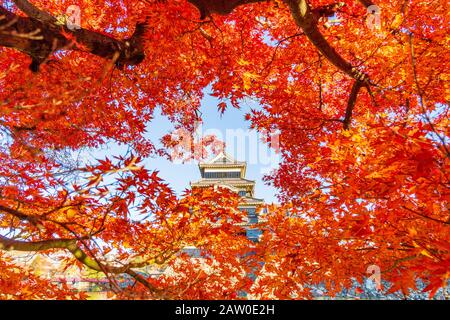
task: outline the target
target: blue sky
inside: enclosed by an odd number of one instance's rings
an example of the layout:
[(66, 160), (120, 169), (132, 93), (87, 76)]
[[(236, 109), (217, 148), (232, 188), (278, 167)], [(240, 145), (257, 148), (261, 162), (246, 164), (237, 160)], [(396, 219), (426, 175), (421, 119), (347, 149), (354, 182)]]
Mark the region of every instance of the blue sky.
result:
[[(241, 109), (236, 109), (229, 105), (222, 117), (217, 109), (219, 101), (206, 92), (201, 104), (201, 109), (203, 120), (202, 132), (206, 134), (215, 133), (224, 140), (232, 134), (241, 134), (242, 138), (239, 142), (227, 144), (226, 152), (239, 161), (247, 161), (247, 170), (246, 179), (256, 180), (255, 197), (264, 199), (268, 203), (277, 202), (275, 195), (277, 190), (264, 184), (262, 179), (265, 174), (278, 165), (278, 155), (261, 142), (255, 131), (249, 131), (250, 122), (244, 119), (245, 114), (250, 111), (250, 108), (259, 109), (258, 103), (248, 100), (241, 103)], [(192, 162), (187, 164), (175, 163), (163, 158), (158, 157), (145, 159), (144, 164), (147, 169), (159, 171), (159, 176), (167, 182), (179, 196), (188, 187), (190, 182), (198, 180), (200, 176), (197, 163)], [(159, 111), (155, 111), (155, 117), (147, 127), (148, 135), (157, 146), (161, 137), (173, 130), (173, 126)], [(124, 154), (127, 147), (110, 143), (105, 147), (90, 153), (90, 157), (101, 158), (108, 156)]]

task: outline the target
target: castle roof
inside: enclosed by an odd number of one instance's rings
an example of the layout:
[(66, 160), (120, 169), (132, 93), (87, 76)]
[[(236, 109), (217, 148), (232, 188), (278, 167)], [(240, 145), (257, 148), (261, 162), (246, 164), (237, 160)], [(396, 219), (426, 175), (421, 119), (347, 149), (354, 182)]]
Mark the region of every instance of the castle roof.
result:
[(203, 186), (218, 185), (222, 184), (231, 185), (238, 185), (242, 186), (249, 185), (253, 186), (256, 182), (254, 180), (250, 180), (243, 178), (238, 178), (240, 179), (234, 178), (230, 178), (212, 179), (202, 178), (196, 182), (192, 182), (190, 186)]
[[(199, 168), (201, 172), (202, 178), (195, 182), (190, 183), (191, 187), (200, 187), (221, 186), (237, 192), (247, 190), (247, 194), (241, 196), (241, 201), (240, 205), (245, 206), (251, 206), (258, 205), (263, 203), (263, 199), (253, 198), (255, 184), (254, 180), (245, 179), (246, 162), (237, 161), (225, 152), (221, 152), (211, 160), (199, 164)], [(233, 173), (237, 171), (241, 172), (238, 175)]]
[(237, 161), (232, 157), (228, 154), (224, 152), (220, 152), (217, 156), (210, 160), (205, 162), (199, 163), (199, 167), (200, 169), (205, 168), (242, 168), (244, 172), (243, 173), (245, 176), (246, 162)]

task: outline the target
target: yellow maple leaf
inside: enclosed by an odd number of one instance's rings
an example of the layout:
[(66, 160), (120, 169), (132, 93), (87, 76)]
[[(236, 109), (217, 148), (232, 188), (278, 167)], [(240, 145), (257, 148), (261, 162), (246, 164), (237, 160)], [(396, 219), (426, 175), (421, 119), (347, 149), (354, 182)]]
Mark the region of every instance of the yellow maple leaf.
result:
[(247, 90), (251, 88), (251, 80), (254, 79), (256, 79), (255, 80), (259, 78), (259, 75), (251, 73), (252, 72), (245, 72), (242, 77), (243, 79), (243, 81), (244, 89)]
[(424, 250), (420, 251), (420, 255), (421, 254), (430, 258), (433, 259), (433, 256), (430, 255), (427, 250), (423, 249)]
[(244, 66), (251, 64), (249, 63), (251, 62), (244, 60), (246, 59), (240, 58), (237, 62), (239, 65)]
[(397, 14), (394, 19), (391, 25), (392, 30), (393, 29), (397, 29), (403, 22), (402, 14)]

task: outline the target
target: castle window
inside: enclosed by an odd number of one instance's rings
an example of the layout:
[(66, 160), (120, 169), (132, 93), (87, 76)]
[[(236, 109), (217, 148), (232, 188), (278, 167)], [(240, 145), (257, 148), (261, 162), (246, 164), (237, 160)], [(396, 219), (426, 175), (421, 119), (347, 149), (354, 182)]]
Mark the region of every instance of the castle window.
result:
[(258, 222), (258, 216), (255, 208), (241, 208), (242, 211), (247, 213), (248, 223), (251, 224), (257, 224)]
[(250, 215), (249, 214), (248, 219), (249, 224), (257, 224), (258, 222), (258, 216), (256, 215)]
[(250, 240), (255, 242), (259, 240), (259, 236), (261, 235), (261, 230), (257, 229), (247, 229), (247, 238)]
[(240, 172), (205, 172), (204, 177), (210, 179), (231, 178), (239, 178), (240, 176)]

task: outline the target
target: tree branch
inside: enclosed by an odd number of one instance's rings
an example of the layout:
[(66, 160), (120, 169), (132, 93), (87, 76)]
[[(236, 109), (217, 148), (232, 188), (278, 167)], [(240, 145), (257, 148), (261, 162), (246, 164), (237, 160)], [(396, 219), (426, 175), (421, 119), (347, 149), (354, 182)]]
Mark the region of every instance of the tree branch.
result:
[(68, 249), (76, 259), (89, 268), (101, 272), (106, 272), (116, 274), (126, 273), (134, 278), (158, 297), (163, 298), (168, 298), (163, 294), (163, 290), (157, 288), (151, 284), (142, 276), (130, 268), (135, 267), (141, 267), (141, 265), (138, 266), (128, 265), (121, 267), (116, 267), (101, 263), (90, 257), (77, 245), (77, 239), (54, 239), (32, 242), (23, 241), (10, 239), (1, 235), (0, 236), (0, 250), (4, 250), (8, 251), (12, 250), (29, 252), (33, 251), (37, 252), (52, 249)]
[(226, 15), (230, 13), (239, 6), (252, 3), (265, 2), (269, 0), (229, 0), (225, 1), (209, 0), (187, 0), (192, 4), (200, 11), (200, 19), (202, 20), (211, 14), (215, 14)]
[(54, 239), (32, 242), (23, 241), (10, 239), (1, 235), (0, 236), (0, 249), (10, 251), (10, 250), (23, 251), (42, 251), (52, 249), (67, 249), (71, 247), (76, 246), (76, 240), (72, 239)]
[(359, 2), (365, 6), (367, 8), (373, 5), (374, 5), (376, 4), (369, 0), (359, 0)]
[[(46, 19), (44, 13), (26, 1), (16, 1), (21, 4), (25, 13), (29, 14), (29, 17), (21, 17), (11, 13), (0, 5), (0, 16), (4, 17), (0, 21), (0, 46), (10, 47), (25, 53), (32, 58), (31, 70), (37, 72), (41, 64), (49, 59), (47, 58), (55, 51), (63, 49), (68, 50), (76, 50), (90, 53), (106, 59), (112, 60), (117, 56), (116, 65), (121, 68), (127, 65), (136, 65), (142, 62), (145, 57), (143, 42), (143, 35), (145, 31), (145, 23), (137, 24), (135, 32), (132, 37), (124, 40), (118, 40), (108, 36), (89, 30), (83, 28), (71, 30), (65, 26), (59, 26), (54, 24), (48, 16)], [(34, 37), (23, 37), (28, 34), (32, 34)], [(67, 38), (67, 34), (71, 35), (71, 39)]]
[(76, 259), (91, 269), (98, 271), (105, 271), (113, 273), (124, 273), (130, 266), (119, 267), (107, 266), (103, 266), (85, 253), (81, 248), (77, 246), (77, 239), (54, 239), (31, 242), (26, 241), (14, 240), (0, 235), (0, 249), (9, 251), (11, 250), (31, 252), (37, 252), (52, 249), (66, 249), (72, 253)]
[(338, 3), (328, 4), (330, 5), (325, 5), (312, 9), (313, 16), (317, 19), (321, 18), (322, 17), (330, 17), (334, 15), (337, 12), (344, 6), (345, 6), (345, 3), (341, 2), (336, 2)]
[(403, 206), (401, 207), (419, 216), (432, 221), (442, 224), (446, 225), (450, 225), (450, 218), (446, 221), (434, 218), (421, 213), (407, 207), (407, 206)]
[(27, 221), (31, 223), (33, 225), (37, 226), (39, 221), (39, 218), (35, 216), (30, 216), (25, 214), (20, 211), (0, 205), (0, 211), (2, 211), (14, 216), (17, 218), (22, 221)]
[(417, 91), (418, 97), (418, 101), (422, 111), (423, 116), (430, 126), (431, 130), (433, 131), (440, 141), (445, 152), (447, 157), (450, 158), (450, 151), (447, 147), (445, 136), (445, 134), (443, 138), (441, 135), (436, 129), (432, 121), (428, 115), (427, 110), (425, 104), (425, 98), (419, 83), (417, 71), (416, 66), (416, 60), (414, 48), (413, 43), (413, 33), (409, 33), (409, 42), (411, 62), (412, 69), (414, 81)]
[(356, 103), (357, 97), (360, 90), (363, 85), (363, 82), (361, 81), (356, 80), (353, 85), (347, 105), (344, 121), (343, 119), (343, 126), (344, 130), (348, 130), (351, 122), (352, 113), (355, 105)]
[(53, 24), (57, 21), (56, 20), (53, 16), (41, 10), (26, 0), (13, 0), (17, 7), (29, 17), (40, 21), (44, 23), (49, 23)]
[(340, 55), (336, 51), (327, 41), (321, 33), (317, 26), (317, 19), (315, 19), (313, 12), (306, 0), (286, 0), (295, 21), (298, 26), (303, 30), (305, 34), (317, 49), (334, 65), (339, 69), (353, 78), (358, 81), (367, 82), (369, 81), (368, 76), (354, 67)]

